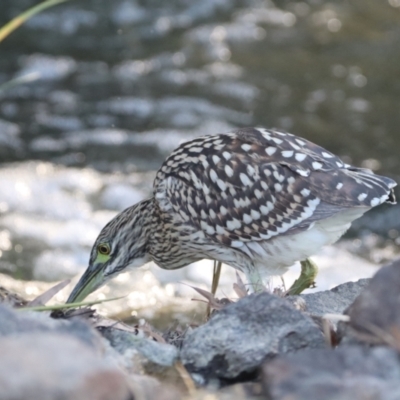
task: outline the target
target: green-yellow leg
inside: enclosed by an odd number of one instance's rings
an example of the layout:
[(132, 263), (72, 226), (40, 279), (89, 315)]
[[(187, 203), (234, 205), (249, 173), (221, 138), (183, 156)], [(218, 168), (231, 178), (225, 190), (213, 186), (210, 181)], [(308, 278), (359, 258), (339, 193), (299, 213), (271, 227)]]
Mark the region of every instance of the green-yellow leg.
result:
[[(218, 286), (222, 267), (222, 263), (219, 261), (214, 261), (213, 276), (211, 290), (212, 295), (215, 296)], [(210, 316), (211, 310), (210, 304), (208, 304), (207, 309), (207, 318)]]
[(288, 290), (286, 293), (288, 295), (298, 295), (304, 291), (304, 290), (313, 286), (318, 272), (318, 268), (316, 264), (310, 259), (305, 259), (307, 260), (301, 261), (301, 273), (299, 277)]
[(254, 293), (256, 293), (261, 292), (265, 290), (264, 282), (261, 275), (258, 270), (254, 268), (254, 269), (248, 271), (246, 274), (247, 279), (250, 285), (250, 290)]

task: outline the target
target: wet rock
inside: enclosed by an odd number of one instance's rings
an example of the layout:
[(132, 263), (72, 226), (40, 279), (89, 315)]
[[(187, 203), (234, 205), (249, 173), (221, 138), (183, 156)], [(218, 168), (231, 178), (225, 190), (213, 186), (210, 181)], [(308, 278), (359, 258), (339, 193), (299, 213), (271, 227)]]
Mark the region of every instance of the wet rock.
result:
[(264, 292), (248, 296), (226, 307), (212, 317), (207, 323), (188, 334), (183, 343), (181, 354), (182, 361), (190, 372), (198, 374), (206, 381), (213, 378), (227, 379), (231, 380), (252, 373), (266, 359), (271, 358), (281, 353), (292, 352), (309, 347), (322, 349), (325, 345), (322, 333), (309, 317), (294, 309), (286, 300)]
[(291, 296), (287, 298), (290, 301), (298, 308), (313, 315), (322, 316), (327, 313), (336, 314), (342, 314), (350, 305), (366, 286), (370, 280), (367, 279), (361, 279), (356, 282), (347, 282), (329, 290), (317, 292), (318, 293), (303, 294), (299, 296)]
[(400, 359), (398, 354), (393, 350), (384, 347), (368, 348), (353, 346), (346, 346), (335, 350), (327, 349), (310, 349), (294, 354), (285, 355), (266, 363), (263, 368), (262, 378), (267, 398), (271, 400), (280, 399), (303, 400), (315, 399), (334, 400), (394, 400), (400, 398)]
[[(400, 326), (400, 260), (396, 260), (390, 264), (381, 268), (371, 280), (366, 288), (355, 300), (345, 313), (350, 316), (349, 329), (340, 331), (342, 335), (355, 336), (361, 340), (365, 334), (364, 339), (377, 343), (387, 343), (386, 335), (393, 335), (393, 339), (397, 337), (397, 343), (399, 338)], [(397, 347), (400, 348), (400, 342)]]
[(52, 332), (31, 332), (27, 334), (4, 337), (0, 337), (0, 376), (1, 398), (6, 399), (21, 400), (25, 399), (36, 400), (64, 399), (69, 400), (99, 399), (104, 400), (125, 400), (130, 398), (131, 389), (125, 375), (121, 370), (104, 359), (90, 347), (70, 335)]

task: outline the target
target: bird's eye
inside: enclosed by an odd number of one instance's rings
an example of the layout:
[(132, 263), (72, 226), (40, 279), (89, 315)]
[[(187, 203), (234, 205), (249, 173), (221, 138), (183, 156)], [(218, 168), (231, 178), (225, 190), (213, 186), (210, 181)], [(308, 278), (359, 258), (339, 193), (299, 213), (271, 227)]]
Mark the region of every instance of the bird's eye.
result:
[(102, 243), (98, 245), (97, 249), (100, 254), (105, 255), (109, 255), (111, 251), (110, 247), (109, 245), (105, 243)]

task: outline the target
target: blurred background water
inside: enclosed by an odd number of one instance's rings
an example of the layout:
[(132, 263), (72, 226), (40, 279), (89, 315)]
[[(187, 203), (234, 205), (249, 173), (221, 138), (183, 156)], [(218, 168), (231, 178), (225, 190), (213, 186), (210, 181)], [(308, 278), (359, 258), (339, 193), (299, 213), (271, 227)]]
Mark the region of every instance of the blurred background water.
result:
[[(4, 281), (28, 295), (36, 295), (49, 282), (76, 276), (86, 267), (89, 250), (102, 226), (119, 211), (149, 195), (155, 171), (170, 151), (183, 141), (201, 135), (227, 131), (237, 127), (256, 125), (282, 128), (321, 144), (345, 160), (399, 180), (400, 162), (400, 0), (310, 0), (306, 1), (272, 0), (173, 0), (166, 2), (151, 0), (76, 0), (57, 6), (33, 18), (0, 44), (0, 84), (16, 79), (25, 83), (10, 84), (0, 92), (0, 270)], [(323, 289), (346, 280), (372, 275), (375, 266), (395, 257), (399, 243), (400, 217), (399, 207), (381, 207), (357, 222), (344, 240), (320, 254), (320, 262), (330, 273), (319, 278), (318, 287)], [(125, 300), (112, 312), (136, 316), (136, 309), (160, 309), (180, 295), (189, 298), (195, 293), (181, 282), (206, 286), (211, 277), (210, 264), (201, 263), (188, 270), (169, 272), (150, 266), (132, 275), (123, 275), (113, 284), (96, 295), (101, 297), (115, 290), (130, 292), (128, 314)], [(1, 0), (0, 25), (36, 3), (32, 0)], [(225, 295), (230, 289), (235, 274), (225, 268), (222, 290)]]

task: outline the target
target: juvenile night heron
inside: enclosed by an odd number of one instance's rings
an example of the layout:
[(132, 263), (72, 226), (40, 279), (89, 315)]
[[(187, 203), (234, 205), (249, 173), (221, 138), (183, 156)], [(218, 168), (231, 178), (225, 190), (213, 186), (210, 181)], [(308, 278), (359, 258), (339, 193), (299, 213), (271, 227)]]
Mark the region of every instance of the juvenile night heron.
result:
[(120, 273), (152, 261), (162, 268), (170, 270), (180, 268), (202, 259), (213, 259), (227, 264), (245, 273), (255, 291), (267, 275), (282, 275), (287, 268), (297, 261), (306, 259), (317, 252), (323, 246), (335, 242), (349, 227), (351, 222), (370, 209), (385, 202), (395, 203), (393, 188), (397, 184), (391, 179), (373, 174), (370, 170), (353, 167), (342, 162), (338, 157), (321, 147), (297, 136), (275, 129), (247, 128), (228, 133), (206, 136), (181, 144), (165, 161), (155, 176), (153, 196), (121, 212), (103, 228), (92, 249), (88, 267), (69, 297), (68, 302), (81, 301), (89, 294)]

